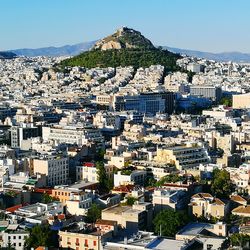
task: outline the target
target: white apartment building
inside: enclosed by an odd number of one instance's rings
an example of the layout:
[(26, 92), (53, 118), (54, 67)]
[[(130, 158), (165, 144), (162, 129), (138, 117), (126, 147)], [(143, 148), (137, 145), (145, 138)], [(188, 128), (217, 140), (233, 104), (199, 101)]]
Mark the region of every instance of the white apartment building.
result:
[(115, 188), (117, 186), (130, 184), (134, 184), (143, 185), (146, 177), (146, 171), (139, 170), (135, 170), (128, 173), (122, 171), (118, 171), (118, 173), (116, 174), (114, 174), (114, 184)]
[(100, 146), (103, 145), (104, 140), (102, 135), (100, 131), (97, 129), (91, 128), (87, 128), (72, 126), (54, 126), (52, 127), (43, 127), (42, 130), (42, 134), (43, 140), (48, 141), (54, 141), (55, 144), (60, 144), (64, 143), (69, 144), (75, 144), (79, 146), (85, 145), (89, 143), (93, 142)]
[(119, 130), (120, 128), (120, 117), (117, 115), (113, 115), (115, 114), (109, 112), (102, 113), (104, 112), (98, 112), (94, 117), (93, 121), (93, 125), (102, 130), (103, 131), (110, 131)]
[(76, 216), (82, 215), (86, 215), (89, 208), (91, 207), (92, 203), (92, 193), (88, 192), (72, 192), (70, 195), (70, 199), (66, 201), (67, 211), (72, 215), (78, 215)]
[(86, 163), (81, 166), (76, 166), (76, 181), (83, 180), (87, 182), (97, 182), (98, 180), (97, 169), (94, 163)]
[(1, 247), (6, 248), (7, 248), (10, 246), (17, 250), (21, 250), (25, 249), (25, 240), (28, 236), (29, 238), (29, 232), (18, 228), (20, 226), (17, 224), (9, 224), (9, 225), (6, 230), (1, 233), (2, 240)]
[(31, 159), (31, 166), (33, 170), (33, 173), (37, 173), (44, 174), (46, 175), (47, 183), (48, 186), (63, 185), (68, 183), (69, 169), (69, 161), (68, 157), (66, 157), (59, 155), (53, 156), (55, 155), (44, 155), (39, 158), (35, 159)]

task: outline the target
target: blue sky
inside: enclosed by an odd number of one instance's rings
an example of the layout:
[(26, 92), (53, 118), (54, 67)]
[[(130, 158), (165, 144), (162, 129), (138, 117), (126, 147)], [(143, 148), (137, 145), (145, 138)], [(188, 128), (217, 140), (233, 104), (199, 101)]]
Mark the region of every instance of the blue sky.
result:
[(215, 52), (233, 51), (250, 52), (250, 0), (0, 0), (0, 50), (20, 48), (35, 48), (49, 46), (57, 46), (95, 40), (114, 32), (114, 30), (122, 26), (126, 26), (131, 27), (140, 31), (155, 44), (190, 49)]

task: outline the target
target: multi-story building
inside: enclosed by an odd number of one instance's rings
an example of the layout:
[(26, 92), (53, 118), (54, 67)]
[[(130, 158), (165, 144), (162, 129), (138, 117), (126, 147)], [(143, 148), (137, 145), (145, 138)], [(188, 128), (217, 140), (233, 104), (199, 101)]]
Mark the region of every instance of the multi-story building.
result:
[(104, 139), (100, 131), (100, 130), (93, 128), (88, 128), (72, 126), (54, 126), (52, 127), (44, 127), (42, 128), (42, 132), (43, 140), (48, 141), (50, 140), (55, 142), (57, 144), (65, 143), (66, 144), (75, 144), (79, 146), (85, 145), (92, 142), (96, 144), (98, 146), (102, 147), (104, 142)]
[(86, 162), (81, 166), (76, 166), (76, 179), (77, 181), (82, 180), (89, 182), (97, 182), (98, 180), (97, 168), (96, 168), (95, 164), (90, 162)]
[(24, 140), (26, 140), (33, 137), (38, 137), (39, 135), (39, 131), (38, 127), (34, 127), (34, 126), (30, 124), (28, 125), (24, 124), (26, 125), (20, 126), (12, 126), (10, 130), (11, 134), (11, 147), (16, 148), (21, 147), (23, 139)]
[(46, 174), (47, 184), (49, 186), (61, 185), (66, 184), (69, 182), (68, 176), (69, 176), (69, 158), (61, 155), (43, 155), (37, 158), (31, 159), (31, 168), (32, 168), (31, 172), (35, 173)]
[(19, 225), (17, 224), (9, 224), (9, 225), (2, 233), (1, 231), (1, 236), (2, 240), (1, 247), (5, 249), (6, 247), (6, 249), (10, 247), (15, 249), (17, 250), (21, 250), (25, 249), (25, 241), (28, 236), (29, 238), (29, 233), (27, 230), (21, 229)]
[(86, 215), (89, 208), (91, 207), (92, 203), (92, 193), (90, 192), (86, 192), (82, 191), (80, 192), (74, 191), (76, 192), (71, 192), (69, 199), (69, 200), (66, 201), (67, 212), (73, 215)]
[(102, 210), (102, 219), (107, 220), (112, 220), (117, 222), (117, 224), (123, 228), (130, 230), (133, 232), (137, 232), (138, 230), (149, 229), (152, 224), (153, 207), (151, 203), (137, 203), (139, 204), (135, 204), (131, 207), (132, 206), (120, 206), (118, 205), (111, 207)]
[(118, 115), (116, 115), (110, 112), (98, 112), (94, 117), (93, 121), (93, 125), (100, 129), (101, 130), (103, 134), (110, 134), (110, 135), (118, 133), (121, 127), (120, 116)]
[(156, 114), (157, 112), (166, 113), (172, 113), (174, 108), (174, 94), (171, 92), (166, 92), (162, 93), (142, 93), (138, 95), (125, 95), (123, 96), (119, 95), (115, 95), (114, 97), (112, 106), (115, 111), (134, 110), (139, 112), (146, 113)]
[(200, 96), (211, 99), (216, 102), (217, 102), (221, 99), (222, 95), (222, 89), (219, 87), (211, 86), (207, 85), (203, 86), (199, 85), (192, 85), (194, 86), (190, 86), (190, 95), (196, 96)]
[(187, 203), (187, 192), (183, 190), (172, 190), (160, 189), (156, 189), (158, 190), (154, 190), (154, 192), (152, 196), (153, 198), (152, 202), (154, 206), (154, 212), (157, 213), (165, 209), (180, 210), (184, 208)]
[(116, 174), (114, 174), (114, 184), (115, 188), (117, 186), (129, 184), (134, 184), (143, 185), (146, 178), (146, 176), (147, 172), (142, 170), (136, 170), (132, 171), (126, 170), (128, 171), (124, 170), (125, 171), (121, 170), (123, 171), (118, 171), (118, 173)]
[(235, 109), (243, 109), (250, 108), (250, 93), (246, 93), (246, 94), (233, 95), (233, 103), (232, 107)]
[(210, 159), (206, 150), (202, 144), (200, 143), (187, 143), (183, 145), (170, 147), (165, 149), (163, 147), (162, 149), (158, 148), (156, 157), (154, 159), (156, 162), (165, 163), (171, 164), (176, 166), (177, 169), (186, 169), (195, 167), (200, 166), (198, 165), (202, 163), (204, 164), (208, 163)]
[(59, 231), (59, 247), (63, 249), (72, 249), (76, 250), (85, 249), (102, 250), (102, 247), (103, 241), (104, 243), (107, 238), (111, 238), (113, 234), (113, 230), (107, 231), (103, 231), (95, 227), (88, 226), (83, 223), (84, 222), (80, 222), (78, 223), (72, 224), (66, 227), (65, 227)]

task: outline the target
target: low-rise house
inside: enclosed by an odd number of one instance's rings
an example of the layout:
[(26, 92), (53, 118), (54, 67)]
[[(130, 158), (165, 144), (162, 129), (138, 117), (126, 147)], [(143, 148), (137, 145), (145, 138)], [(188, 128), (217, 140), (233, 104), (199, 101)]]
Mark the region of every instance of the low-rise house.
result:
[(242, 205), (244, 206), (239, 206), (232, 210), (232, 214), (235, 215), (237, 215), (243, 217), (250, 217), (250, 205)]
[(224, 217), (227, 213), (229, 209), (229, 203), (224, 202), (218, 198), (214, 198), (211, 194), (207, 193), (199, 193), (192, 196), (189, 205), (190, 211), (193, 216), (197, 217), (201, 217), (203, 216), (207, 218), (214, 217), (219, 218)]

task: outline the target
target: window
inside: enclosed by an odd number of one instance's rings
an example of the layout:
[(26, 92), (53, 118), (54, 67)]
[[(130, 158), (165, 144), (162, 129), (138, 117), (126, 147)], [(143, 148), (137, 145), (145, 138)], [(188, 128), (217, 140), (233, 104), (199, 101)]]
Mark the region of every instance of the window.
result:
[(76, 238), (76, 245), (79, 246), (79, 238)]
[(213, 245), (211, 244), (207, 244), (207, 250), (211, 250), (213, 247)]
[(93, 245), (96, 246), (96, 241), (93, 241)]
[(88, 246), (88, 241), (89, 240), (85, 239), (85, 243), (84, 246)]
[(23, 237), (19, 236), (19, 240), (20, 239)]
[(22, 245), (22, 243), (19, 243), (19, 247), (23, 246)]

